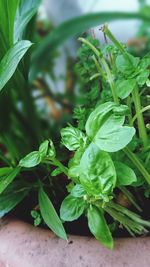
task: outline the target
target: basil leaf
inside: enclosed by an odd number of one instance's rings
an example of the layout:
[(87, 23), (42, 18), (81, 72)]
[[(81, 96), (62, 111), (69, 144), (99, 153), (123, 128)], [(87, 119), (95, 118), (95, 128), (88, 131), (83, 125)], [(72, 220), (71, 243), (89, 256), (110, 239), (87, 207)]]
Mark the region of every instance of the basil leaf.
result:
[(113, 110), (114, 115), (119, 115), (122, 116), (120, 115), (124, 116), (129, 114), (130, 112), (129, 107), (125, 105), (118, 105), (114, 107)]
[(108, 103), (102, 104), (93, 111), (89, 117), (86, 124), (86, 132), (87, 134), (98, 147), (103, 150), (109, 152), (115, 152), (123, 148), (131, 141), (133, 136), (135, 133), (135, 131), (133, 127), (122, 127), (125, 117), (122, 115), (115, 115), (118, 113), (116, 112), (124, 114), (127, 110), (126, 106), (120, 105), (122, 106), (116, 105), (117, 104), (110, 102), (106, 102)]
[(117, 184), (118, 186), (125, 185), (127, 186), (128, 185), (132, 184), (133, 182), (137, 182), (137, 178), (133, 170), (129, 167), (123, 163), (119, 162), (114, 162), (115, 167), (117, 176)]
[(78, 149), (80, 150), (77, 150), (74, 154), (73, 158), (70, 159), (68, 166), (69, 167), (68, 172), (68, 176), (72, 178), (77, 184), (79, 180), (78, 180), (80, 173), (79, 167), (81, 158), (83, 154), (84, 150), (82, 149)]
[(128, 75), (132, 74), (135, 70), (139, 63), (139, 60), (141, 60), (137, 57), (135, 57), (128, 53), (126, 53), (122, 55), (118, 55), (116, 59), (116, 66), (119, 72), (124, 73), (122, 74)]
[(116, 128), (114, 125), (114, 129), (108, 128), (110, 127), (105, 128), (105, 131), (101, 131), (101, 128), (98, 132), (93, 141), (99, 148), (105, 151), (110, 152), (115, 152), (120, 150), (124, 148), (132, 139), (135, 133), (135, 129), (132, 127), (125, 126)]
[(93, 206), (88, 209), (87, 218), (88, 216), (88, 225), (91, 232), (95, 237), (98, 241), (99, 241), (105, 246), (108, 248), (112, 249), (113, 247), (113, 239), (110, 231), (103, 214), (99, 209)]
[(40, 145), (39, 150), (39, 152), (42, 158), (47, 158), (45, 157), (50, 158), (54, 158), (56, 155), (56, 153), (54, 145), (52, 141), (53, 140), (46, 140)]
[(83, 198), (76, 198), (71, 195), (68, 195), (63, 201), (61, 205), (60, 212), (60, 216), (63, 221), (72, 221), (78, 219), (83, 213), (85, 209), (85, 200), (84, 202)]
[(19, 165), (19, 166), (27, 168), (29, 168), (37, 166), (41, 161), (41, 156), (39, 152), (40, 151), (34, 151), (32, 152), (27, 155), (22, 159), (20, 160)]
[(94, 143), (91, 143), (87, 149), (85, 151), (81, 159), (80, 164), (80, 181), (82, 185), (89, 194), (93, 195), (105, 200), (106, 196), (112, 193), (114, 186), (115, 188), (116, 180), (116, 174), (114, 165), (112, 160), (108, 153), (100, 150)]
[(71, 195), (76, 198), (80, 198), (84, 196), (86, 193), (86, 192), (82, 185), (78, 184), (76, 184), (71, 191)]
[(42, 157), (45, 157), (47, 154), (48, 149), (49, 145), (49, 141), (48, 140), (44, 140), (46, 141), (42, 142), (39, 148), (39, 151)]
[(31, 42), (26, 40), (22, 40), (17, 43), (11, 48), (8, 51), (3, 58), (0, 63), (0, 92), (12, 76), (14, 73), (20, 61), (29, 48), (32, 44)]
[(53, 205), (47, 195), (44, 191), (42, 187), (41, 187), (39, 191), (39, 204), (42, 217), (45, 222), (48, 226), (56, 235), (65, 240), (67, 240), (67, 238), (65, 230), (62, 223), (57, 214)]
[(110, 116), (109, 116), (106, 121), (105, 121), (101, 127), (98, 131), (95, 137), (100, 133), (102, 135), (108, 134), (106, 133), (109, 131), (113, 132), (117, 129), (124, 124), (125, 118), (125, 116), (119, 116), (114, 114)]
[(124, 80), (118, 80), (115, 85), (115, 89), (117, 96), (121, 98), (122, 99), (124, 99), (130, 95), (130, 94), (133, 90), (136, 84), (136, 81), (132, 79), (128, 80), (122, 79)]
[(67, 147), (70, 151), (72, 151), (76, 150), (81, 147), (85, 147), (84, 146), (86, 143), (86, 138), (84, 134), (78, 129), (71, 126), (72, 127), (68, 127), (64, 128), (61, 130), (62, 144)]
[(112, 102), (108, 102), (103, 104), (102, 104), (97, 107), (90, 115), (86, 123), (86, 125), (85, 127), (87, 135), (92, 138), (94, 137), (101, 126), (103, 125), (104, 121), (105, 120), (109, 117), (114, 106), (115, 108), (116, 104)]
[(2, 217), (13, 209), (16, 205), (22, 201), (24, 197), (28, 194), (30, 189), (26, 187), (22, 181), (15, 181), (6, 188), (5, 191), (0, 194), (0, 218)]
[(12, 169), (4, 174), (5, 175), (0, 175), (0, 195), (7, 187), (16, 177), (19, 173), (20, 171), (20, 167), (15, 167), (17, 168)]
[(137, 82), (139, 86), (143, 86), (146, 82), (150, 74), (150, 71), (145, 69), (143, 70), (142, 70), (136, 79)]

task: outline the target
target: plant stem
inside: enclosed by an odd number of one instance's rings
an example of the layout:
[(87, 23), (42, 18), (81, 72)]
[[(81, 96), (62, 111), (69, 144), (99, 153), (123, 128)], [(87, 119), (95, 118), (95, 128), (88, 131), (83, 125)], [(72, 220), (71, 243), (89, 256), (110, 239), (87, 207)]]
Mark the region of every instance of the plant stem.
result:
[(130, 113), (128, 115), (129, 125), (132, 126), (133, 125), (132, 122), (132, 115), (131, 102), (131, 98), (132, 97), (128, 96), (127, 101), (127, 106), (129, 107)]
[(132, 203), (134, 207), (140, 212), (142, 211), (141, 207), (137, 204), (134, 197), (128, 189), (124, 186), (119, 186), (119, 188), (131, 203), (131, 205)]
[(148, 183), (149, 185), (150, 183), (150, 175), (146, 169), (145, 168), (143, 163), (139, 161), (138, 157), (127, 147), (123, 149), (123, 150), (128, 157), (133, 163), (137, 168), (139, 171), (141, 173)]
[(105, 59), (103, 58), (101, 58), (101, 61), (105, 69), (107, 75), (108, 81), (109, 84), (111, 89), (114, 101), (114, 102), (118, 104), (119, 102), (118, 98), (115, 92), (115, 88), (114, 84), (113, 77), (110, 70), (108, 65)]
[(132, 95), (135, 107), (136, 113), (138, 124), (139, 135), (143, 143), (143, 144), (145, 148), (148, 142), (148, 139), (145, 126), (144, 122), (143, 115), (141, 112), (141, 104), (139, 95), (138, 91), (138, 87), (135, 87), (132, 93)]
[(106, 79), (105, 74), (103, 72), (102, 68), (101, 68), (99, 63), (95, 56), (94, 54), (92, 58), (99, 73), (104, 79)]
[[(149, 105), (145, 107), (140, 110), (140, 113), (144, 113), (146, 111), (150, 110), (150, 105)], [(132, 126), (134, 122), (137, 118), (137, 114), (135, 114), (135, 116), (133, 118), (131, 124), (132, 122)]]
[(126, 52), (123, 46), (114, 36), (108, 28), (108, 26), (106, 23), (102, 28), (102, 30), (105, 34), (115, 45), (120, 51), (120, 52), (124, 54), (125, 52), (126, 54)]
[(66, 167), (58, 160), (55, 158), (56, 159), (52, 159), (52, 163), (56, 166), (60, 168), (60, 171), (61, 169), (63, 173), (67, 176), (68, 176), (68, 172)]
[(91, 48), (91, 49), (98, 58), (100, 57), (101, 58), (103, 56), (101, 51), (99, 48), (99, 50), (92, 44), (87, 40), (85, 38), (79, 37), (78, 40), (85, 44), (89, 47)]

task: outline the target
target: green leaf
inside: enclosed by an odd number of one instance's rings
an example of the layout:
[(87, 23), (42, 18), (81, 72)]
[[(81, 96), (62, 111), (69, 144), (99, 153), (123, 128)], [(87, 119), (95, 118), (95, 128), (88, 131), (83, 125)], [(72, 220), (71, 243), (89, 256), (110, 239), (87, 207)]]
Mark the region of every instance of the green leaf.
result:
[(139, 63), (140, 58), (135, 57), (128, 53), (126, 53), (122, 55), (118, 55), (116, 59), (116, 66), (119, 72), (123, 73), (125, 75), (130, 75), (134, 72), (137, 67)]
[(12, 167), (3, 167), (1, 168), (0, 169), (0, 177), (1, 177), (10, 173), (13, 169)]
[(32, 210), (31, 213), (31, 215), (34, 219), (34, 226), (36, 226), (40, 225), (40, 224), (42, 220), (41, 216), (39, 212), (35, 210)]
[(127, 146), (128, 142), (129, 144), (135, 134), (135, 129), (132, 127), (125, 126), (121, 127), (123, 126), (114, 128), (116, 129), (107, 128), (106, 131), (101, 132), (101, 128), (98, 132), (93, 141), (99, 148), (105, 151), (110, 152), (115, 152), (120, 150)]
[(89, 208), (88, 211), (87, 218), (88, 216), (88, 225), (91, 232), (95, 237), (101, 243), (106, 247), (112, 249), (113, 247), (113, 239), (110, 231), (103, 214), (99, 209), (93, 206)]
[[(5, 53), (6, 50), (12, 46), (14, 42), (13, 38), (14, 30), (14, 23), (16, 12), (19, 2), (19, 0), (0, 0), (0, 9), (1, 13), (0, 20), (0, 28), (1, 44), (3, 47), (2, 51), (3, 51), (2, 55), (0, 52), (0, 58), (1, 60), (1, 56)], [(1, 47), (0, 50), (1, 52)]]
[(14, 35), (14, 42), (16, 42), (22, 38), (23, 33), (25, 29), (25, 28), (29, 22), (36, 13), (41, 1), (42, 0), (27, 0), (29, 1), (24, 0), (20, 0), (20, 4), (17, 11), (15, 20)]
[(29, 47), (33, 44), (29, 41), (24, 40), (17, 43), (11, 48), (8, 51), (3, 58), (0, 63), (0, 92), (6, 84), (10, 79), (14, 73), (20, 61), (29, 48)]
[(126, 80), (124, 79), (122, 80), (118, 80), (115, 85), (115, 88), (117, 96), (121, 98), (122, 99), (124, 99), (130, 95), (130, 94), (133, 90), (136, 84), (136, 83), (135, 79)]
[(60, 212), (60, 216), (63, 221), (72, 221), (78, 219), (83, 213), (85, 209), (85, 200), (84, 202), (83, 198), (78, 198), (71, 196), (73, 195), (68, 195), (63, 201), (61, 205)]
[(135, 133), (135, 129), (132, 127), (122, 126), (124, 122), (125, 116), (121, 115), (117, 115), (117, 114), (126, 112), (126, 109), (124, 105), (116, 105), (115, 103), (109, 102), (104, 103), (106, 104), (102, 104), (97, 107), (90, 115), (86, 123), (86, 132), (87, 134), (98, 147), (103, 150), (109, 152), (115, 152), (123, 148), (131, 141), (133, 136)]
[(82, 149), (79, 149), (75, 152), (73, 157), (70, 160), (68, 166), (69, 167), (68, 172), (68, 176), (72, 178), (72, 180), (74, 180), (77, 184), (79, 181), (79, 177), (80, 173), (79, 169), (80, 161), (84, 151), (84, 149), (80, 148)]
[(116, 171), (117, 177), (117, 184), (118, 186), (125, 185), (127, 186), (128, 185), (132, 184), (133, 182), (137, 182), (137, 178), (133, 170), (129, 167), (123, 163), (121, 162), (117, 162), (115, 161), (114, 163)]
[(86, 138), (84, 134), (78, 129), (71, 126), (72, 127), (68, 127), (64, 128), (61, 130), (62, 144), (67, 147), (70, 151), (72, 151), (76, 150), (81, 147), (84, 147), (86, 143)]
[(113, 108), (117, 105), (113, 102), (107, 102), (103, 104), (100, 104), (90, 115), (86, 123), (86, 125), (85, 127), (87, 135), (92, 138), (94, 137), (99, 129), (103, 124), (106, 119), (112, 114), (112, 112)]
[(52, 141), (53, 140), (48, 139), (50, 140), (46, 140), (40, 145), (39, 150), (39, 152), (41, 156), (43, 159), (46, 158), (44, 159), (48, 158), (46, 159), (54, 158), (56, 155), (56, 153), (54, 145)]
[(47, 155), (48, 150), (49, 146), (49, 140), (44, 140), (46, 141), (42, 142), (39, 148), (39, 151), (42, 157), (46, 157)]
[(29, 168), (37, 166), (41, 161), (41, 156), (39, 152), (40, 151), (34, 151), (32, 152), (27, 155), (22, 159), (20, 160), (19, 165), (19, 166), (27, 168)]
[(21, 181), (16, 181), (14, 182), (8, 186), (6, 190), (0, 194), (0, 217), (2, 217), (14, 208), (17, 204), (21, 202), (26, 195), (28, 194), (29, 190), (29, 188), (24, 185), (25, 184)]
[(8, 173), (4, 173), (6, 174), (0, 176), (0, 195), (7, 187), (16, 177), (19, 173), (20, 171), (20, 167), (15, 167), (17, 168), (11, 169)]
[(84, 196), (86, 193), (86, 192), (82, 185), (78, 184), (76, 184), (71, 191), (71, 195), (76, 198), (80, 198)]
[(58, 166), (56, 169), (51, 172), (51, 176), (54, 177), (62, 173), (62, 171)]
[(150, 71), (145, 69), (143, 70), (142, 70), (136, 79), (137, 82), (139, 86), (143, 86), (146, 82), (150, 74)]
[(39, 203), (41, 214), (43, 219), (47, 225), (56, 235), (65, 240), (67, 240), (66, 232), (65, 231), (63, 225), (56, 212), (53, 205), (47, 195), (41, 187), (39, 191)]
[[(57, 47), (61, 45), (69, 38), (77, 35), (78, 34), (83, 32), (92, 27), (97, 26), (106, 22), (122, 19), (141, 19), (149, 21), (149, 16), (145, 15), (146, 14), (135, 13), (129, 12), (131, 13), (119, 12), (101, 12), (99, 13), (89, 14), (74, 18), (65, 22), (60, 25), (55, 29), (45, 38), (36, 51), (33, 58), (33, 63), (32, 70), (30, 74), (30, 79), (34, 79), (37, 74), (40, 70), (46, 66), (49, 61), (49, 57), (47, 57), (47, 55), (51, 56), (51, 54)], [(47, 58), (47, 61), (44, 59)]]
[(82, 185), (88, 193), (95, 196), (105, 200), (107, 201), (107, 197), (113, 190), (116, 184), (116, 174), (114, 165), (112, 160), (108, 153), (105, 152), (100, 150), (94, 143), (91, 143), (87, 149), (85, 151), (81, 159), (80, 164), (80, 181)]
[(125, 105), (117, 105), (117, 106), (113, 108), (113, 111), (114, 115), (123, 116), (124, 116), (130, 113), (129, 107)]

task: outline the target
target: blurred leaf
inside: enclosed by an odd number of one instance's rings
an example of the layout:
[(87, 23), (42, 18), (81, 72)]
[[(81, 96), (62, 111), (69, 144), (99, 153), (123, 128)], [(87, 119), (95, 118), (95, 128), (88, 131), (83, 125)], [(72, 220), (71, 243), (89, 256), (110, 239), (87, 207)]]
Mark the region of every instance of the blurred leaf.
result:
[(0, 48), (0, 58), (2, 57), (6, 50), (12, 46), (13, 44), (14, 23), (16, 12), (19, 2), (19, 0), (0, 0), (0, 13), (1, 11), (0, 20), (0, 39), (1, 43)]
[(62, 223), (55, 210), (53, 205), (47, 195), (44, 191), (43, 188), (40, 188), (39, 193), (39, 202), (41, 214), (45, 222), (48, 226), (56, 235), (65, 240), (67, 240), (67, 238), (65, 230)]
[(29, 48), (32, 44), (31, 42), (26, 40), (23, 40), (17, 43), (11, 48), (8, 51), (3, 58), (0, 63), (0, 92), (12, 76), (14, 73), (20, 61)]
[(30, 80), (34, 79), (37, 74), (42, 68), (46, 66), (49, 61), (50, 56), (53, 51), (60, 45), (62, 45), (67, 39), (76, 35), (83, 32), (92, 27), (97, 26), (106, 22), (123, 19), (142, 19), (148, 21), (150, 20), (150, 15), (134, 12), (127, 13), (123, 12), (102, 12), (100, 13), (89, 14), (74, 18), (61, 24), (48, 35), (43, 41), (40, 45), (35, 52), (33, 59), (33, 65), (30, 74)]
[(19, 173), (20, 171), (20, 167), (17, 167), (11, 170), (6, 174), (5, 175), (0, 177), (0, 194), (4, 191), (9, 184), (14, 180)]
[(28, 188), (24, 185), (22, 181), (16, 181), (18, 182), (14, 182), (10, 185), (8, 187), (1, 195), (0, 193), (0, 218), (4, 216), (7, 213), (13, 209), (18, 203), (22, 201), (24, 197), (28, 194), (29, 190), (29, 188)]
[(14, 33), (14, 41), (16, 42), (22, 38), (23, 33), (25, 29), (25, 28), (31, 19), (36, 13), (38, 8), (41, 1), (42, 0), (31, 0), (25, 1), (27, 0), (21, 0), (20, 3), (19, 7), (16, 14), (15, 24)]

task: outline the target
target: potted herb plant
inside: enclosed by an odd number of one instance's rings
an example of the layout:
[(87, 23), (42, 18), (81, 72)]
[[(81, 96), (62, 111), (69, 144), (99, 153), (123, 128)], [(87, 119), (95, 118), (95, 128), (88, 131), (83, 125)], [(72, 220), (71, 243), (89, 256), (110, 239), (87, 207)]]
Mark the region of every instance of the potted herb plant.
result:
[[(100, 45), (98, 41), (90, 37), (78, 39), (83, 44), (78, 53), (79, 60), (76, 66), (77, 77), (80, 87), (79, 91), (76, 96), (76, 105), (73, 115), (72, 123), (60, 130), (61, 138), (60, 144), (53, 142), (49, 136), (42, 132), (42, 119), (38, 117), (32, 93), (30, 89), (33, 84), (33, 79), (35, 72), (39, 66), (35, 65), (38, 49), (33, 56), (30, 72), (30, 85), (28, 81), (28, 75), (27, 71), (30, 65), (30, 53), (21, 61), (27, 50), (33, 45), (29, 40), (22, 40), (22, 34), (26, 38), (29, 34), (26, 21), (20, 24), (25, 14), (24, 10), (27, 10), (29, 20), (35, 14), (38, 4), (32, 7), (23, 0), (18, 11), (18, 2), (11, 1), (13, 9), (9, 31), (6, 35), (7, 23), (5, 23), (6, 28), (2, 32), (2, 38), (1, 55), (3, 55), (0, 65), (0, 71), (1, 109), (5, 110), (6, 119), (1, 111), (1, 128), (0, 141), (2, 145), (0, 176), (0, 213), (2, 217), (15, 208), (24, 199), (28, 201), (19, 207), (19, 212), (24, 213), (24, 204), (29, 205), (36, 226), (43, 222), (59, 237), (65, 241), (58, 240), (46, 230), (35, 229), (25, 224), (12, 221), (2, 221), (1, 240), (5, 240), (0, 246), (0, 255), (2, 263), (5, 267), (8, 259), (8, 266), (19, 266), (22, 252), (12, 261), (12, 254), (7, 253), (8, 249), (17, 253), (20, 242), (29, 244), (29, 239), (33, 238), (33, 246), (41, 241), (40, 252), (37, 245), (33, 249), (35, 257), (30, 265), (31, 255), (26, 260), (23, 256), (22, 266), (33, 266), (37, 258), (37, 253), (41, 253), (41, 247), (45, 248), (44, 242), (48, 242), (51, 249), (55, 247), (54, 259), (49, 249), (46, 257), (41, 259), (40, 265), (47, 267), (51, 264), (58, 266), (70, 266), (70, 262), (75, 265), (75, 261), (68, 258), (72, 253), (67, 242), (68, 238), (63, 223), (75, 221), (82, 215), (86, 218), (83, 228), (87, 225), (91, 233), (104, 247), (112, 249), (114, 245), (113, 234), (123, 230), (124, 235), (128, 236), (127, 232), (132, 236), (146, 235), (150, 226), (149, 218), (147, 214), (146, 206), (149, 201), (150, 184), (149, 163), (150, 159), (149, 142), (149, 76), (150, 59), (149, 53), (141, 58), (132, 55), (126, 46), (117, 41), (106, 25), (102, 27), (105, 37), (112, 41), (112, 44)], [(80, 242), (82, 251), (77, 267), (81, 266), (86, 243), (97, 244), (95, 252), (90, 252), (96, 255), (98, 247), (105, 256), (109, 252), (92, 239), (72, 237), (75, 248)], [(86, 253), (86, 262), (84, 266), (97, 266), (100, 257), (88, 265), (89, 258)], [(66, 246), (65, 251), (71, 251), (62, 262), (63, 252), (62, 246)], [(16, 244), (15, 251), (9, 246), (10, 238)], [(5, 12), (8, 10), (4, 1), (0, 1), (1, 6)], [(134, 249), (135, 245), (129, 238), (129, 248)], [(58, 248), (61, 252), (61, 257), (56, 260)], [(117, 241), (118, 245), (123, 244), (128, 241)], [(107, 265), (114, 266), (111, 262), (113, 258), (110, 256), (110, 261)], [(144, 240), (140, 238), (139, 244), (143, 245)], [(28, 248), (23, 246), (24, 252), (28, 251)], [(15, 29), (13, 19), (16, 15)], [(24, 241), (20, 238), (23, 234)], [(9, 111), (6, 104), (9, 104)]]

